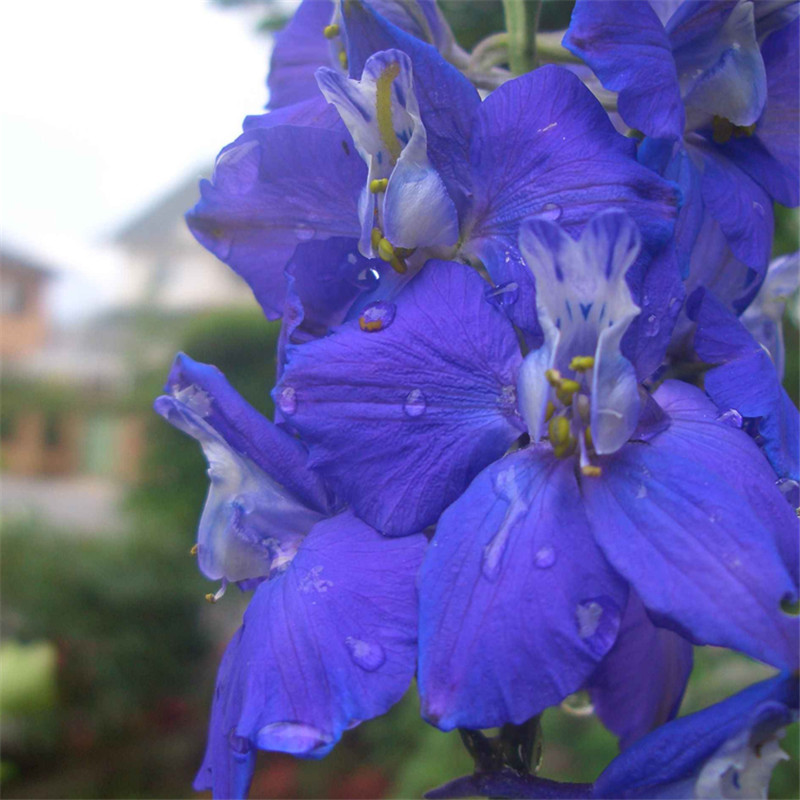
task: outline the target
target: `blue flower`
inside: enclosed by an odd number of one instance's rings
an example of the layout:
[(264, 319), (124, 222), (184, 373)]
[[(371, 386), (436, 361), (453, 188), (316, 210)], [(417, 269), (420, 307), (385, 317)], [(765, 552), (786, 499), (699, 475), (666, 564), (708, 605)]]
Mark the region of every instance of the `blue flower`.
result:
[[(356, 317), (366, 302), (391, 299), (431, 256), (482, 262), (497, 285), (515, 284), (526, 301), (508, 309), (531, 343), (541, 336), (533, 311), (533, 283), (520, 258), (517, 243), (520, 223), (530, 215), (556, 219), (572, 234), (581, 231), (590, 217), (610, 204), (627, 210), (642, 231), (642, 256), (628, 277), (646, 319), (655, 313), (663, 322), (659, 334), (647, 340), (652, 367), (661, 361), (682, 290), (670, 243), (678, 203), (676, 188), (636, 162), (634, 143), (616, 133), (602, 108), (574, 74), (550, 66), (505, 84), (481, 102), (473, 86), (431, 46), (397, 28), (361, 3), (351, 3), (345, 15), (351, 78), (329, 68), (318, 71), (319, 85), (340, 112), (301, 103), (249, 122), (244, 134), (220, 155), (212, 182), (201, 183), (202, 200), (187, 217), (194, 236), (247, 279), (268, 315), (281, 315), (285, 300), (284, 267), (305, 242), (350, 239), (363, 257), (372, 258), (379, 285), (349, 313)], [(356, 272), (342, 279), (352, 284)]]
[(763, 276), (770, 251), (773, 224), (772, 199), (789, 206), (797, 206), (800, 175), (798, 92), (798, 4), (794, 2), (691, 2), (656, 4), (645, 2), (593, 2), (578, 0), (563, 44), (585, 60), (607, 87), (619, 92), (618, 109), (625, 122), (647, 135), (640, 149), (640, 160), (680, 183), (686, 199), (679, 228), (679, 246), (686, 266), (696, 236), (707, 214), (720, 225), (736, 257)]
[(721, 703), (666, 724), (642, 739), (612, 761), (594, 784), (563, 784), (507, 770), (493, 773), (481, 773), (457, 779), (425, 795), (431, 799), (479, 796), (510, 798), (667, 798), (685, 797), (706, 798), (766, 798), (773, 769), (778, 762), (787, 758), (779, 743), (786, 727), (798, 719), (798, 688), (796, 675), (782, 674), (746, 689)]
[(417, 620), (414, 580), (427, 542), (422, 535), (389, 541), (348, 511), (333, 506), (320, 479), (306, 468), (303, 446), (260, 415), (233, 390), (218, 370), (179, 355), (171, 371), (164, 396), (157, 399), (155, 408), (170, 422), (199, 441), (209, 462), (210, 490), (200, 525), (197, 553), (202, 571), (209, 577), (257, 587), (240, 628), (226, 650), (217, 678), (206, 755), (194, 785), (198, 790), (213, 789), (215, 797), (246, 797), (258, 747), (316, 759), (330, 751), (344, 730), (387, 711), (404, 694), (414, 674)]
[[(729, 646), (781, 667), (796, 662), (797, 624), (780, 610), (781, 600), (796, 595), (796, 517), (775, 486), (772, 469), (747, 434), (727, 422), (700, 389), (673, 380), (664, 383), (651, 395), (640, 386), (648, 353), (636, 346), (626, 353), (621, 340), (642, 315), (624, 278), (641, 255), (637, 227), (624, 213), (608, 212), (591, 218), (580, 240), (573, 240), (556, 224), (542, 219), (525, 222), (518, 246), (531, 267), (544, 342), (523, 360), (515, 331), (498, 305), (514, 299), (488, 285), (471, 269), (451, 262), (431, 262), (395, 299), (388, 325), (367, 331), (355, 321), (346, 322), (327, 337), (292, 349), (276, 395), (291, 389), (297, 402), (287, 422), (310, 447), (310, 461), (364, 520), (390, 535), (404, 535), (438, 524), (420, 574), (420, 657), (418, 678), (425, 718), (444, 729), (486, 727), (525, 720), (585, 685), (617, 640), (631, 586), (653, 620), (695, 642)], [(663, 322), (654, 315), (637, 328), (643, 338)]]

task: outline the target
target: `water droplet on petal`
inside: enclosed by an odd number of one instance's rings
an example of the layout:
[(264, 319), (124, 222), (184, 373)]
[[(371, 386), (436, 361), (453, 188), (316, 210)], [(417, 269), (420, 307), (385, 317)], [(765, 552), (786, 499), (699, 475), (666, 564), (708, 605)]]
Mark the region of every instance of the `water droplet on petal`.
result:
[(553, 221), (557, 221), (562, 215), (563, 211), (562, 207), (555, 203), (550, 202), (544, 205), (536, 215), (537, 218)]
[(487, 300), (493, 305), (500, 307), (505, 307), (510, 306), (517, 302), (519, 295), (519, 285), (515, 282), (508, 282), (494, 286), (488, 286), (484, 293)]
[(581, 690), (566, 697), (561, 704), (561, 709), (572, 716), (581, 717), (591, 716), (594, 712), (594, 707), (589, 692), (585, 690)]
[(534, 562), (537, 567), (542, 569), (546, 569), (552, 566), (556, 560), (556, 554), (554, 549), (550, 546), (544, 546), (535, 553)]
[(579, 636), (584, 639), (592, 636), (596, 633), (603, 614), (603, 608), (601, 604), (595, 601), (588, 601), (577, 606), (576, 615), (579, 631)]
[(251, 753), (253, 748), (251, 742), (246, 737), (242, 737), (236, 734), (236, 728), (234, 727), (229, 731), (228, 740), (230, 752), (236, 760), (242, 761), (247, 759)]
[(644, 332), (646, 336), (652, 337), (658, 334), (660, 327), (660, 323), (658, 317), (654, 314), (650, 314), (646, 320)]
[(314, 228), (309, 226), (297, 226), (295, 229), (295, 234), (297, 238), (301, 241), (307, 241), (313, 238), (315, 234)]
[(317, 728), (306, 724), (287, 722), (276, 722), (267, 725), (260, 729), (257, 736), (258, 748), (266, 750), (275, 750), (291, 754), (306, 754), (327, 748), (333, 741), (333, 737)]
[(638, 500), (643, 499), (647, 497), (647, 487), (642, 483), (639, 487), (637, 491), (636, 498)]
[(741, 414), (735, 409), (729, 409), (717, 417), (717, 421), (738, 429), (742, 428), (743, 424), (743, 419)]
[(423, 392), (419, 389), (415, 389), (409, 392), (404, 402), (403, 409), (406, 415), (413, 418), (419, 417), (423, 415), (427, 408), (426, 399)]
[(395, 304), (387, 301), (377, 301), (367, 305), (363, 310), (359, 317), (359, 325), (362, 331), (373, 333), (386, 329), (394, 321), (396, 310)]
[[(365, 267), (358, 272), (354, 280), (355, 285), (366, 290), (374, 289), (378, 284), (380, 277), (379, 271), (374, 267)], [(348, 256), (348, 261), (350, 257)]]
[(280, 391), (278, 397), (278, 407), (283, 414), (290, 416), (296, 412), (297, 408), (297, 398), (295, 389), (290, 386), (284, 386)]
[(355, 664), (366, 671), (371, 672), (376, 670), (382, 666), (386, 659), (385, 651), (380, 644), (368, 642), (351, 637), (347, 637), (345, 643)]

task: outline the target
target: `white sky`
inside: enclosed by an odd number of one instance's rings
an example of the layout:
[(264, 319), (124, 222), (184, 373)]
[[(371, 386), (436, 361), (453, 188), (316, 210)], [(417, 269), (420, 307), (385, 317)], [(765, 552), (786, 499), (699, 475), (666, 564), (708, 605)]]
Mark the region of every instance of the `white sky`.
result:
[(222, 10), (202, 0), (43, 0), (0, 0), (0, 234), (7, 245), (65, 270), (51, 294), (55, 310), (62, 319), (81, 315), (115, 299), (120, 287), (120, 262), (106, 238), (130, 217), (191, 173), (210, 163), (220, 148), (238, 135), (243, 116), (261, 111), (266, 100), (265, 78), (270, 45), (269, 38), (254, 32), (258, 11)]

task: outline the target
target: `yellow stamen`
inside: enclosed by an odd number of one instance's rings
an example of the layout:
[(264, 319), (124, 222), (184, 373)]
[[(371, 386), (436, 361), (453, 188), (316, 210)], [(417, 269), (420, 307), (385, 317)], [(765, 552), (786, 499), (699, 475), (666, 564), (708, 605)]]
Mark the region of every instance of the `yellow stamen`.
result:
[(323, 35), (328, 39), (332, 39), (336, 37), (340, 34), (340, 26), (336, 23), (325, 26), (323, 29)]
[(554, 454), (557, 458), (561, 459), (571, 456), (575, 450), (576, 442), (575, 437), (569, 436), (568, 440), (563, 444), (558, 445), (553, 448)]
[(199, 550), (199, 546), (198, 544), (194, 544), (191, 548), (189, 553), (193, 556), (197, 555)]
[(396, 61), (386, 67), (376, 82), (376, 111), (378, 130), (382, 142), (390, 154), (392, 164), (396, 163), (403, 149), (394, 129), (391, 104), (391, 85), (393, 81), (400, 73), (400, 66)]
[(348, 67), (348, 61), (346, 52), (343, 50), (338, 53), (338, 57), (341, 67), (346, 70)]
[(373, 251), (377, 251), (379, 245), (382, 239), (382, 231), (376, 227), (371, 230), (371, 243)]
[(405, 274), (407, 271), (407, 267), (405, 263), (399, 258), (395, 255), (389, 262), (392, 267), (397, 273), (401, 274)]
[(389, 262), (391, 259), (396, 257), (393, 245), (385, 238), (382, 237), (379, 242), (377, 247), (378, 255), (382, 260)]
[(548, 430), (550, 440), (553, 447), (566, 444), (569, 440), (570, 436), (570, 424), (566, 417), (560, 416), (555, 416), (549, 421)]
[(380, 193), (385, 192), (388, 185), (388, 178), (383, 178), (379, 179), (375, 179), (371, 181), (369, 186), (370, 192), (376, 194)]
[(574, 380), (568, 379), (563, 379), (556, 390), (556, 396), (565, 406), (571, 403), (573, 395), (580, 390), (580, 384)]
[(590, 427), (587, 427), (584, 431), (584, 440), (587, 448), (593, 448), (593, 440)]
[(545, 417), (545, 421), (549, 421), (552, 417), (555, 412), (555, 408), (554, 404), (550, 401), (548, 401), (546, 407)]
[(594, 365), (594, 356), (574, 356), (570, 362), (569, 367), (572, 370), (578, 372), (583, 372), (592, 369)]
[(205, 596), (205, 600), (210, 603), (216, 603), (218, 598), (217, 598), (216, 594), (212, 593), (207, 593)]
[(602, 468), (599, 466), (589, 464), (581, 467), (581, 471), (584, 476), (589, 477), (599, 477), (602, 473)]
[(549, 384), (554, 387), (557, 387), (561, 384), (562, 378), (559, 370), (551, 368), (545, 371), (545, 376)]

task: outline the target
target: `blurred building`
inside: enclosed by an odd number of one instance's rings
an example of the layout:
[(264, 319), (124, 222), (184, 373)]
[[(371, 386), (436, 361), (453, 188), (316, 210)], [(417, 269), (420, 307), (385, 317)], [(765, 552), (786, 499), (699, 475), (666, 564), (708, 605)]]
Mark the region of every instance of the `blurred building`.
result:
[(150, 406), (135, 396), (136, 379), (148, 370), (164, 369), (178, 348), (185, 323), (201, 312), (239, 306), (253, 307), (253, 297), (245, 283), (193, 240), (182, 216), (198, 199), (197, 178), (192, 175), (121, 227), (112, 239), (125, 258), (127, 284), (123, 288), (124, 304), (67, 327), (59, 327), (51, 317), (45, 295), (46, 286), (59, 270), (0, 249), (0, 286), (3, 402), (0, 414), (1, 465), (4, 472), (30, 476), (100, 476), (127, 483), (137, 480), (143, 451), (144, 422)]

